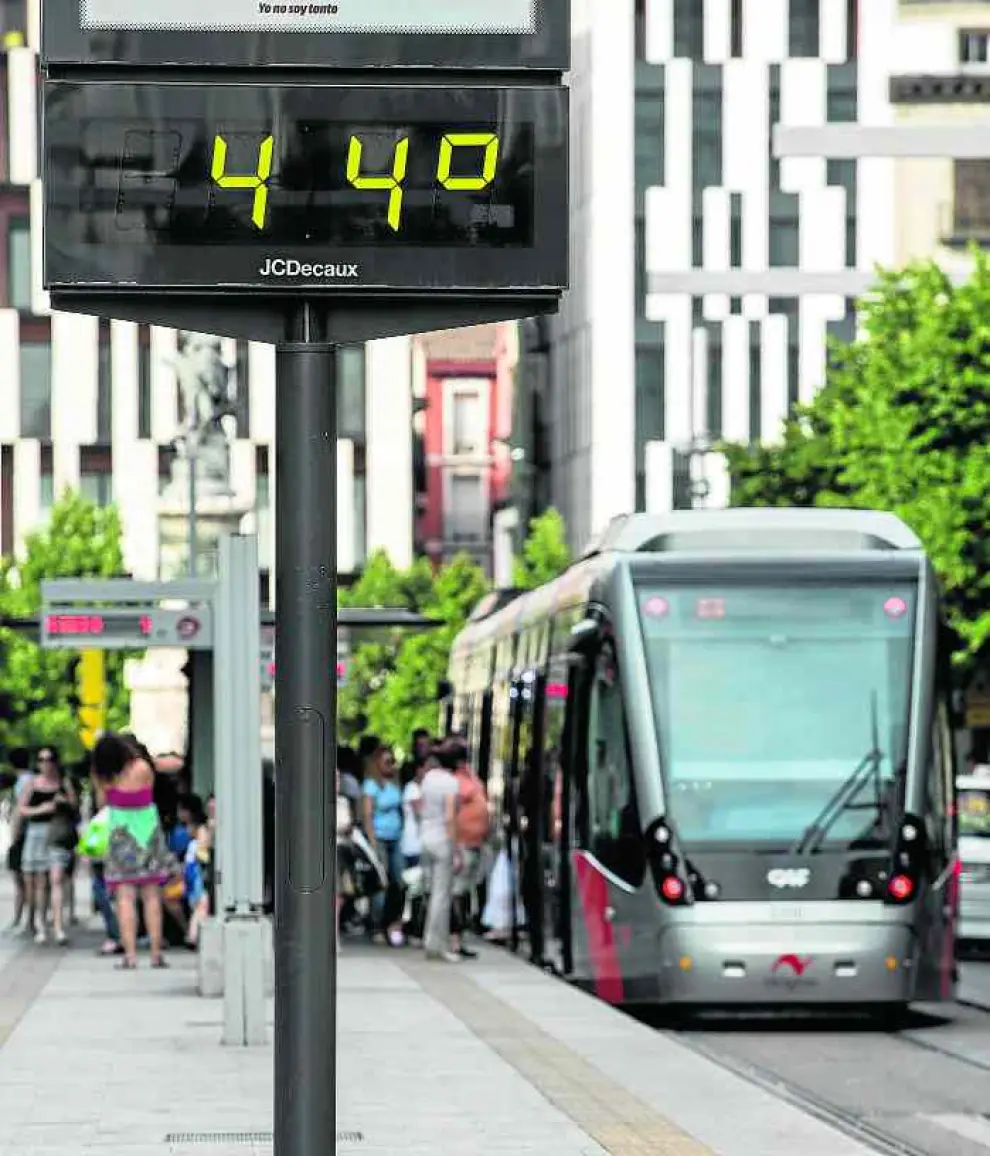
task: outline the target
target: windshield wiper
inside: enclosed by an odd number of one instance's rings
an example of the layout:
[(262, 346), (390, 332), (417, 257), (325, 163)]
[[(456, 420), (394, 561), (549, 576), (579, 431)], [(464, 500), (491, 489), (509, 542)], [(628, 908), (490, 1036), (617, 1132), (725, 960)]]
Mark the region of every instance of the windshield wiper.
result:
[(791, 854), (796, 855), (810, 854), (816, 851), (841, 814), (862, 805), (853, 802), (871, 775), (874, 783), (874, 802), (868, 805), (875, 809), (877, 825), (882, 819), (883, 803), (882, 799), (881, 770), (884, 754), (879, 748), (876, 695), (874, 691), (871, 695), (871, 718), (872, 746), (856, 767), (840, 785), (791, 849)]

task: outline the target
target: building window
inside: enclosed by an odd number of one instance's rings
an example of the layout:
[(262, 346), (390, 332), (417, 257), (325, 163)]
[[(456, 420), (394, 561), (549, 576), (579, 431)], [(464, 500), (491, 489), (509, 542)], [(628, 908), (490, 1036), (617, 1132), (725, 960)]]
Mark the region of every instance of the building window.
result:
[(152, 409), (151, 392), (151, 372), (150, 327), (140, 326), (138, 336), (138, 381), (138, 438), (151, 439), (151, 413)]
[(743, 54), (743, 0), (731, 0), (730, 13), (730, 53), (732, 58), (741, 58)]
[(112, 475), (104, 471), (97, 472), (82, 472), (80, 476), (79, 492), (84, 499), (98, 506), (103, 507), (110, 505), (113, 499), (112, 488)]
[(699, 61), (703, 60), (703, 24), (704, 18), (703, 5), (697, 0), (674, 0), (674, 37), (673, 52), (674, 56)]
[(958, 50), (959, 62), (964, 65), (987, 64), (990, 57), (990, 29), (970, 30), (964, 29), (959, 31), (958, 38), (959, 43)]
[(49, 522), (55, 499), (54, 474), (50, 464), (42, 464), (39, 480), (39, 521), (43, 526)]
[(366, 528), (366, 476), (362, 473), (355, 472), (353, 480), (355, 509), (354, 524), (354, 557), (356, 569), (362, 567), (366, 561), (367, 557)]
[[(644, 212), (644, 195), (647, 188), (664, 185), (664, 96), (663, 83), (664, 71), (662, 66), (639, 65), (637, 69), (637, 90), (635, 100), (635, 173), (636, 213)], [(654, 83), (646, 87), (644, 72)]]
[(742, 193), (730, 193), (730, 268), (737, 269), (742, 267)]
[(21, 437), (48, 441), (51, 436), (51, 346), (49, 341), (38, 342), (22, 340), (20, 344), (20, 377)]
[(700, 65), (695, 70), (695, 80), (693, 96), (693, 186), (697, 199), (703, 189), (721, 186), (723, 150), (722, 131), (722, 98), (721, 67)]
[(31, 308), (31, 258), (30, 225), (28, 217), (11, 217), (8, 224), (8, 242), (7, 251), (8, 273), (8, 291), (7, 299), (9, 307), (28, 313)]
[(338, 403), (337, 428), (339, 437), (364, 443), (366, 435), (366, 379), (365, 348), (363, 344), (341, 347), (337, 354), (337, 391)]
[(820, 32), (820, 0), (790, 0), (789, 9), (789, 56), (818, 58), (819, 54)]
[(483, 398), (480, 389), (455, 386), (451, 393), (451, 426), (449, 452), (454, 455), (476, 456), (485, 453), (485, 435), (486, 423), (484, 419)]
[(990, 159), (973, 160), (958, 160), (954, 162), (954, 231), (957, 236), (971, 238), (990, 238)]
[(857, 120), (857, 105), (856, 66), (852, 64), (827, 65), (826, 119), (830, 123), (851, 123)]
[(97, 443), (107, 444), (112, 441), (113, 383), (112, 376), (112, 351), (111, 324), (109, 320), (100, 319), (98, 326), (98, 370), (97, 393)]
[(273, 569), (272, 547), (270, 489), (268, 473), (256, 472), (255, 479), (255, 517), (260, 571)]
[(444, 511), (445, 540), (454, 547), (482, 542), (487, 538), (487, 513), (484, 488), (484, 474), (478, 473), (452, 473), (449, 478), (449, 505)]
[(771, 208), (769, 238), (769, 267), (774, 268), (796, 268), (799, 264), (800, 240), (799, 197), (795, 194), (771, 193)]

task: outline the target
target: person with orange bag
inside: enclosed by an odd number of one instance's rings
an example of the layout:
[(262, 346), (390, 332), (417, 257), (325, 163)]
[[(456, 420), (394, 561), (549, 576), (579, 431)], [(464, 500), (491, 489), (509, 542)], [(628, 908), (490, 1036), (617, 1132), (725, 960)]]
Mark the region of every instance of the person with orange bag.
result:
[(482, 877), (484, 852), (489, 833), (489, 811), (487, 793), (484, 785), (471, 765), (467, 745), (457, 735), (445, 743), (450, 763), (454, 765), (454, 774), (458, 789), (456, 817), (456, 844), (459, 855), (459, 866), (454, 875), (451, 923), (451, 948), (464, 959), (476, 958), (478, 953), (464, 943), (464, 933), (469, 924), (473, 899)]

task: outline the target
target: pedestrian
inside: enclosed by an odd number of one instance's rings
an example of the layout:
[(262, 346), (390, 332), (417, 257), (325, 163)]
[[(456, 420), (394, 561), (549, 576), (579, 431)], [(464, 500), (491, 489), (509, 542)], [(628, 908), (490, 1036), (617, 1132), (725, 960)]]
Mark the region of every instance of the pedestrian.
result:
[(453, 880), (451, 949), (464, 958), (475, 958), (479, 953), (466, 945), (463, 937), (470, 923), (474, 898), (483, 876), (483, 860), (489, 832), (489, 814), (487, 793), (483, 784), (471, 764), (467, 746), (461, 738), (455, 736), (448, 741), (447, 746), (458, 788), (456, 820), (456, 842), (459, 853), (459, 866)]
[(349, 843), (354, 827), (353, 810), (349, 799), (342, 791), (342, 773), (337, 769), (336, 776), (335, 815), (336, 831), (336, 885), (335, 889), (336, 919), (336, 940), (338, 951), (340, 946), (342, 914), (345, 900), (354, 894), (352, 868), (353, 858)]
[(202, 927), (210, 913), (210, 902), (205, 883), (204, 867), (209, 861), (212, 845), (212, 835), (208, 825), (207, 814), (201, 798), (192, 791), (180, 795), (177, 806), (177, 812), (180, 824), (190, 834), (182, 855), (183, 869), (182, 879), (186, 919), (185, 945), (192, 950), (197, 950)]
[(167, 964), (162, 953), (162, 887), (180, 873), (179, 865), (169, 850), (159, 814), (154, 801), (155, 773), (153, 761), (133, 737), (108, 732), (99, 739), (93, 751), (92, 772), (104, 789), (108, 810), (109, 839), (105, 869), (106, 884), (117, 900), (121, 940), (126, 952), (116, 967), (131, 971), (137, 966), (138, 894), (141, 899), (151, 952), (152, 967), (165, 968)]
[(429, 769), (440, 764), (435, 756), (427, 752), (422, 761), (414, 761), (406, 765), (404, 772), (408, 777), (404, 783), (402, 793), (403, 819), (401, 846), (407, 880), (412, 879), (408, 892), (412, 897), (409, 903), (408, 934), (414, 941), (422, 940), (425, 917), (421, 861), (422, 846), (421, 835), (422, 781)]
[(441, 748), (438, 754), (438, 764), (427, 769), (421, 784), (420, 828), (421, 863), (428, 896), (424, 940), (427, 959), (460, 962), (460, 954), (452, 950), (450, 939), (450, 922), (453, 876), (459, 860), (456, 844), (456, 809), (458, 788), (449, 751)]
[(67, 941), (63, 924), (63, 881), (76, 839), (72, 818), (76, 804), (70, 785), (64, 782), (57, 754), (51, 746), (44, 746), (38, 752), (36, 773), (20, 795), (19, 812), (26, 825), (21, 865), (25, 878), (26, 895), (33, 909), (32, 927), (36, 944), (44, 944), (47, 938), (46, 917), (46, 902), (50, 894), (52, 923), (56, 942), (63, 946)]
[(25, 877), (22, 870), (22, 860), (26, 829), (26, 822), (19, 810), (19, 803), (24, 790), (33, 780), (29, 750), (20, 746), (12, 750), (9, 756), (10, 765), (16, 777), (13, 786), (13, 810), (11, 818), (10, 837), (7, 859), (8, 868), (13, 876), (15, 888), (15, 911), (9, 930), (14, 933), (18, 928), (26, 911), (28, 918), (27, 925), (32, 935), (36, 917), (32, 894), (29, 900), (26, 891)]
[(404, 943), (402, 928), (402, 876), (404, 868), (401, 847), (402, 823), (402, 794), (396, 781), (396, 762), (391, 748), (381, 743), (370, 761), (363, 787), (365, 832), (388, 876), (388, 888), (374, 897), (372, 905), (373, 927), (384, 927), (389, 945), (400, 948)]

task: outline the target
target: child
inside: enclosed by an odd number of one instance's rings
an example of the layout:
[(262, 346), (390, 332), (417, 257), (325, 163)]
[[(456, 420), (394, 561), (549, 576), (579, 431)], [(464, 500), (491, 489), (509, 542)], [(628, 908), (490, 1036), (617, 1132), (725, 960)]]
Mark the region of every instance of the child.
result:
[(200, 930), (210, 912), (210, 901), (205, 879), (205, 868), (209, 862), (212, 843), (212, 834), (205, 809), (199, 795), (189, 794), (181, 797), (177, 807), (179, 820), (191, 837), (186, 848), (183, 863), (183, 879), (188, 917), (186, 944), (192, 950), (197, 950)]

